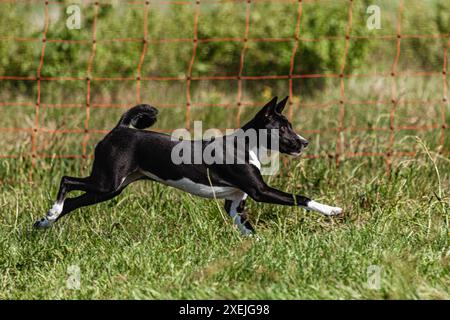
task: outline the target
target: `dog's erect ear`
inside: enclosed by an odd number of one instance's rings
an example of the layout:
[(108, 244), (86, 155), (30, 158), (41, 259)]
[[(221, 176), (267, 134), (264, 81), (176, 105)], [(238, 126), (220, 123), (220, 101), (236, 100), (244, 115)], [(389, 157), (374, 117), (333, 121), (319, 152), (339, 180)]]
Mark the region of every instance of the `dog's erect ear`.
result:
[(271, 114), (274, 113), (277, 105), (277, 99), (279, 99), (275, 96), (272, 100), (267, 103), (258, 113), (257, 115), (263, 116), (266, 117)]
[(280, 114), (281, 114), (284, 109), (289, 98), (289, 96), (286, 97), (276, 105), (275, 111)]

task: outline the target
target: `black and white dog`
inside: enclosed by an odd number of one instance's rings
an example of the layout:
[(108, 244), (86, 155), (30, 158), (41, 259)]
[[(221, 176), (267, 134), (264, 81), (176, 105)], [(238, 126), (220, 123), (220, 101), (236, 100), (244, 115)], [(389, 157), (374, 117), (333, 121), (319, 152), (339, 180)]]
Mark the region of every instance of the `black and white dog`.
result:
[[(96, 146), (92, 172), (90, 176), (84, 178), (62, 177), (56, 201), (45, 217), (35, 223), (34, 228), (44, 228), (50, 226), (61, 217), (78, 208), (106, 201), (120, 194), (125, 187), (136, 180), (148, 179), (168, 185), (205, 198), (225, 199), (225, 209), (244, 236), (255, 232), (243, 211), (247, 196), (258, 202), (294, 206), (298, 206), (327, 215), (336, 215), (342, 212), (341, 208), (318, 203), (304, 196), (289, 194), (266, 185), (260, 172), (261, 164), (258, 155), (259, 144), (246, 142), (243, 161), (232, 164), (220, 163), (174, 163), (172, 156), (175, 146), (199, 147), (203, 150), (213, 143), (230, 146), (234, 157), (239, 157), (235, 142), (230, 142), (233, 134), (209, 140), (174, 140), (170, 135), (144, 130), (155, 123), (158, 112), (154, 107), (147, 105), (138, 105), (127, 111), (113, 130)], [(297, 156), (308, 145), (308, 141), (295, 133), (289, 121), (281, 114), (287, 102), (287, 98), (278, 103), (275, 97), (257, 113), (254, 118), (241, 128), (243, 132), (265, 129), (269, 135), (277, 134), (279, 152)], [(65, 199), (69, 192), (75, 190), (85, 191), (81, 196)], [(267, 149), (272, 148), (269, 143)]]

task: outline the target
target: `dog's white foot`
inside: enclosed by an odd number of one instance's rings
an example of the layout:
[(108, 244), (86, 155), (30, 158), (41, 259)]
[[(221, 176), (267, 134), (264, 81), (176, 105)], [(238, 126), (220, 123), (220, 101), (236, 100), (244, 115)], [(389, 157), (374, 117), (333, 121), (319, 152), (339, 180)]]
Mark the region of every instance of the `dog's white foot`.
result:
[(342, 208), (329, 206), (324, 204), (319, 203), (312, 200), (308, 202), (307, 207), (309, 209), (320, 213), (329, 216), (338, 215), (342, 213)]
[(338, 215), (342, 213), (343, 211), (343, 209), (338, 207), (331, 207), (331, 210), (330, 208), (329, 213), (326, 214), (328, 215)]
[(46, 217), (50, 220), (56, 220), (61, 213), (63, 209), (63, 203), (61, 203), (55, 202), (51, 209), (48, 212)]
[(37, 221), (33, 224), (33, 228), (38, 229), (42, 229), (49, 228), (53, 223), (54, 222), (49, 220), (45, 217)]
[(56, 202), (48, 212), (46, 216), (39, 220), (34, 223), (33, 226), (36, 229), (42, 229), (50, 227), (56, 220), (59, 216), (61, 213), (63, 208), (63, 204), (61, 203)]

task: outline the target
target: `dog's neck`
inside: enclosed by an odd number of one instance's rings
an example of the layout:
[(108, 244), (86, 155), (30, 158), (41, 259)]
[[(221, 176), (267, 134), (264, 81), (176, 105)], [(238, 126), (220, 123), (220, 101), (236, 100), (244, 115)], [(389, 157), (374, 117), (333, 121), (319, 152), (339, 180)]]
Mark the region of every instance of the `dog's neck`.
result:
[[(256, 143), (246, 143), (246, 147), (249, 153), (250, 158), (259, 162), (259, 158), (260, 144), (260, 138), (259, 134), (257, 134), (256, 133), (257, 140), (256, 138)], [(262, 128), (261, 124), (257, 121), (258, 120), (254, 118), (241, 127), (241, 129), (245, 132), (249, 130), (254, 130), (258, 133), (258, 131), (258, 130)]]

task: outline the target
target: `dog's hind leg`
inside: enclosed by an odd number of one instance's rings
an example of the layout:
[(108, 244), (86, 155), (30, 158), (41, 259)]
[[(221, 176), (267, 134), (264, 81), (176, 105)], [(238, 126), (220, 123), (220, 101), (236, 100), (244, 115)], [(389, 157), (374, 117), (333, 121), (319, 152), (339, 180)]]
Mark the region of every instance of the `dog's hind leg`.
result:
[(45, 217), (41, 219), (34, 224), (34, 227), (38, 228), (42, 228), (49, 227), (59, 216), (62, 213), (66, 196), (70, 192), (76, 190), (88, 192), (99, 192), (103, 191), (96, 184), (92, 182), (90, 177), (82, 178), (63, 176), (61, 180), (59, 189), (57, 197), (55, 202), (51, 208), (50, 208)]
[(58, 216), (55, 220), (59, 220), (63, 216), (81, 207), (87, 206), (95, 204), (109, 200), (117, 196), (124, 190), (126, 186), (135, 181), (145, 178), (140, 173), (136, 172), (131, 174), (122, 180), (118, 189), (114, 191), (101, 193), (97, 192), (87, 192), (80, 196), (73, 198), (69, 198), (64, 201), (62, 212)]
[[(102, 185), (109, 185), (108, 188), (103, 187), (91, 177), (81, 178), (70, 177), (64, 176), (61, 181), (56, 201), (45, 217), (35, 222), (34, 227), (37, 228), (45, 228), (49, 227), (62, 216), (80, 207), (94, 204), (108, 200), (116, 196), (130, 183), (142, 177), (138, 174), (133, 173), (117, 181), (110, 181), (107, 183), (102, 183)], [(69, 192), (74, 190), (85, 191), (86, 193), (78, 197), (66, 199), (66, 197)]]
[(69, 198), (64, 201), (60, 212), (52, 217), (47, 216), (35, 222), (34, 227), (39, 229), (49, 227), (51, 224), (70, 212), (81, 207), (96, 204), (105, 201), (109, 200), (120, 194), (122, 192), (123, 188), (115, 192), (107, 193), (99, 193), (87, 192), (77, 197), (73, 198)]
[(81, 207), (93, 205), (102, 202), (109, 200), (117, 196), (121, 193), (124, 188), (122, 188), (114, 192), (98, 194), (99, 193), (93, 193), (89, 192), (77, 197), (73, 198), (68, 198), (64, 203), (63, 209), (61, 213), (58, 217), (57, 220), (63, 216)]
[(247, 196), (245, 193), (241, 193), (238, 195), (230, 199), (225, 199), (225, 209), (232, 219), (234, 224), (238, 227), (242, 235), (250, 235), (256, 233), (253, 227), (248, 220), (248, 216), (244, 212), (245, 204), (245, 200)]

